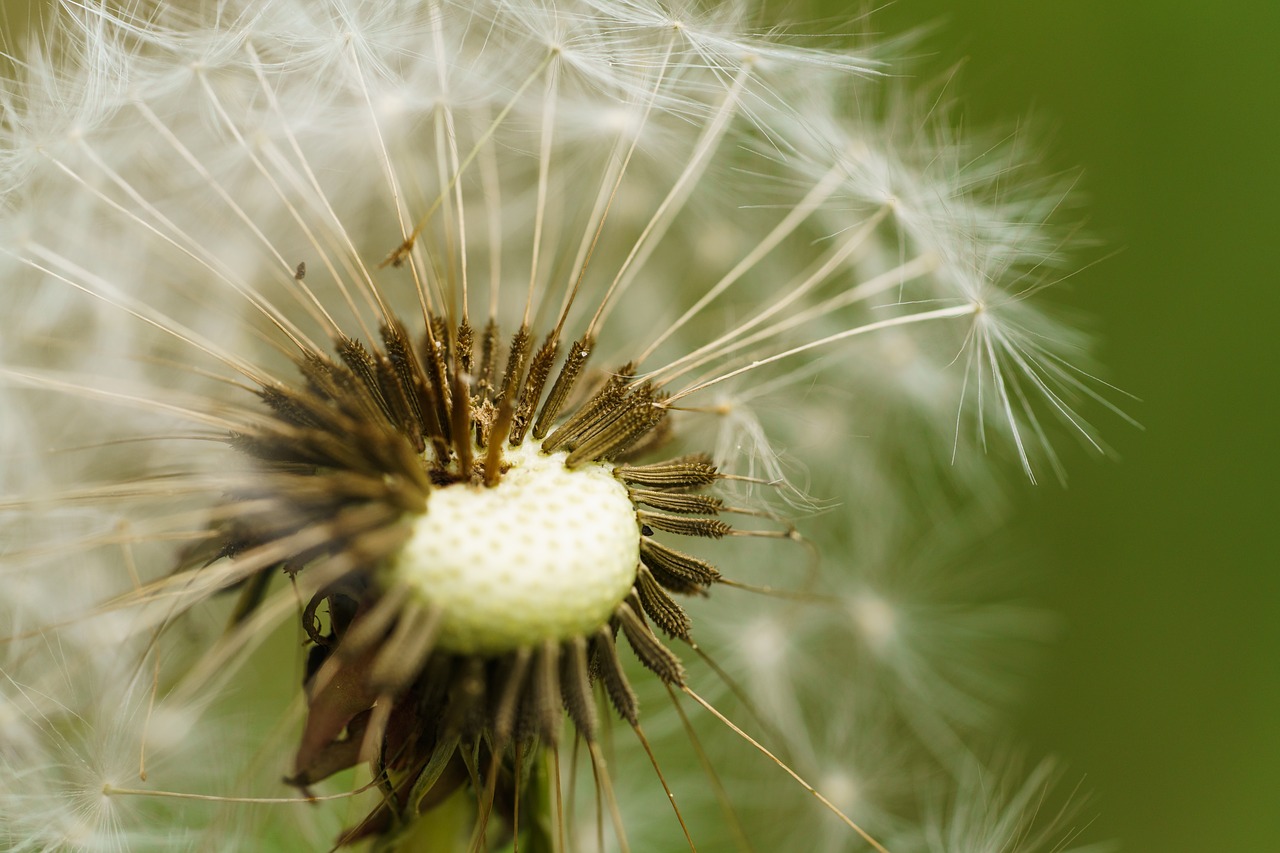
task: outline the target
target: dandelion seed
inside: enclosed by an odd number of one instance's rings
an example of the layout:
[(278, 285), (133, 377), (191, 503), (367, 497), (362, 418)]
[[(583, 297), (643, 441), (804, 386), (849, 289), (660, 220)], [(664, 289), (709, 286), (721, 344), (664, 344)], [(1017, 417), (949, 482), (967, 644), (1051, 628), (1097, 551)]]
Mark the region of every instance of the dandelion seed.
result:
[(934, 853), (965, 850), (990, 851), (1014, 849), (1031, 853), (1038, 851), (1071, 851), (1099, 853), (1115, 848), (1109, 844), (1075, 845), (1085, 826), (1077, 817), (1082, 802), (1053, 796), (1053, 789), (1062, 774), (1052, 761), (1043, 761), (1024, 775), (1019, 762), (1003, 755), (986, 768), (977, 762), (969, 762), (960, 784), (971, 789), (971, 796), (947, 796), (930, 806), (936, 812), (919, 848)]
[[(791, 683), (830, 680), (844, 667), (809, 664), (800, 635), (851, 629), (874, 657), (902, 652), (904, 619), (887, 598), (817, 585), (811, 544), (779, 511), (817, 508), (787, 475), (806, 466), (828, 487), (849, 472), (849, 458), (867, 462), (867, 488), (848, 510), (904, 515), (914, 486), (892, 484), (886, 433), (854, 453), (846, 393), (916, 424), (930, 464), (961, 450), (954, 422), (975, 412), (980, 437), (993, 417), (1028, 474), (1047, 443), (1046, 412), (1098, 446), (1074, 405), (1101, 396), (1074, 370), (1024, 283), (1057, 256), (1039, 193), (1020, 202), (988, 191), (1002, 171), (963, 159), (960, 145), (915, 113), (849, 116), (836, 107), (889, 85), (872, 53), (801, 45), (744, 25), (745, 5), (672, 7), (630, 0), (553, 3), (278, 1), (178, 9), (65, 4), (47, 42), (22, 51), (6, 85), (2, 192), (6, 711), (23, 708), (14, 767), (27, 779), (47, 771), (28, 744), (61, 736), (31, 693), (43, 660), (74, 660), (84, 670), (118, 675), (131, 709), (146, 694), (140, 729), (165, 731), (175, 710), (235, 701), (249, 689), (287, 689), (262, 755), (225, 786), (183, 789), (183, 776), (159, 771), (219, 740), (217, 726), (200, 720), (168, 739), (132, 732), (143, 785), (103, 776), (89, 805), (75, 793), (62, 804), (128, 847), (131, 798), (172, 807), (178, 816), (168, 844), (199, 849), (216, 832), (258, 833), (287, 845), (371, 844), (379, 849), (629, 849), (633, 833), (651, 831), (630, 815), (647, 790), (691, 850), (725, 826), (739, 849), (751, 849), (712, 730), (841, 826), (832, 849), (875, 848), (919, 814), (901, 805), (904, 771), (833, 765), (814, 737), (814, 710)], [(305, 653), (290, 665), (270, 658), (274, 626), (291, 623)], [(891, 131), (896, 120), (935, 129), (928, 143), (901, 149)], [(925, 764), (912, 746), (859, 755), (859, 763)], [(89, 728), (139, 719), (106, 706), (73, 711)], [(312, 797), (331, 807), (323, 821), (273, 817)], [(643, 755), (627, 765), (615, 727), (625, 724)], [(702, 625), (733, 623), (725, 642), (701, 644)], [(678, 779), (682, 754), (697, 754), (700, 779)], [(35, 829), (19, 828), (16, 849), (42, 849)], [(891, 732), (885, 703), (862, 717)], [(953, 738), (951, 712), (925, 710)], [(927, 690), (902, 690), (910, 701), (934, 702)]]

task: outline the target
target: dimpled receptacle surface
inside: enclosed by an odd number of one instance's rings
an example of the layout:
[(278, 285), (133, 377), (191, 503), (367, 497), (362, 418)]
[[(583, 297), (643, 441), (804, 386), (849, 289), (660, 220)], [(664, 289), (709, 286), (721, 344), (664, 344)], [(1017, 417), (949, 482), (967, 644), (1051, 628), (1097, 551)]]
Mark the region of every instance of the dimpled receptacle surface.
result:
[(433, 491), (408, 543), (390, 564), (390, 582), (408, 585), (422, 602), (440, 608), (443, 618), (437, 648), (465, 654), (500, 654), (548, 640), (562, 640), (590, 632), (605, 623), (633, 584), (639, 559), (639, 532), (635, 512), (624, 486), (613, 477), (610, 466), (592, 463), (570, 470), (564, 466), (565, 453), (544, 454), (530, 443), (506, 451), (510, 468), (494, 488), (458, 483)]

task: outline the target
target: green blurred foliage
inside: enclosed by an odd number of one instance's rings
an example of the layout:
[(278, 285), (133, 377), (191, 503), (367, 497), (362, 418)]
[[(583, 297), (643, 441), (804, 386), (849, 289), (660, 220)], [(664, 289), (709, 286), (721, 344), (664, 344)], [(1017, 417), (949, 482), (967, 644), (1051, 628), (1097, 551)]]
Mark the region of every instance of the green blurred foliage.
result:
[[(1276, 509), (1276, 321), (1280, 290), (1273, 251), (1280, 228), (1280, 72), (1275, 45), (1280, 36), (1280, 3), (1243, 0), (1209, 4), (1172, 0), (1077, 0), (1070, 2), (900, 0), (872, 14), (872, 29), (889, 32), (934, 21), (940, 25), (922, 44), (924, 72), (943, 75), (964, 59), (960, 81), (947, 89), (964, 104), (967, 124), (978, 128), (1028, 115), (1047, 130), (1052, 169), (1079, 165), (1089, 229), (1104, 245), (1081, 253), (1084, 261), (1118, 250), (1061, 285), (1050, 297), (1091, 316), (1106, 379), (1142, 400), (1115, 398), (1146, 427), (1141, 433), (1096, 410), (1090, 413), (1112, 445), (1115, 459), (1101, 462), (1068, 451), (1069, 486), (1040, 485), (1022, 519), (1050, 556), (1042, 595), (1068, 626), (1034, 687), (1020, 725), (1036, 751), (1058, 753), (1094, 796), (1095, 821), (1083, 838), (1119, 838), (1128, 851), (1280, 851), (1280, 573), (1273, 549)], [(824, 2), (821, 11), (833, 21), (848, 13), (842, 3)]]

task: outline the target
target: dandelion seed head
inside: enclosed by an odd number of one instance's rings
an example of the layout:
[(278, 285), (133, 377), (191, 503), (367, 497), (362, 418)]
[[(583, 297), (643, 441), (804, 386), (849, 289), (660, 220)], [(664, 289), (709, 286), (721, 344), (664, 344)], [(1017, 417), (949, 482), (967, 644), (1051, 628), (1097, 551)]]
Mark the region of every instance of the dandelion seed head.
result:
[[(301, 694), (259, 766), (245, 760), (234, 788), (306, 796), (368, 773), (379, 787), (302, 830), (273, 815), (266, 831), (312, 845), (365, 841), (442, 818), (459, 791), (479, 850), (530, 830), (529, 807), (568, 834), (625, 848), (633, 792), (666, 809), (684, 797), (727, 812), (712, 769), (680, 792), (667, 786), (668, 757), (702, 752), (698, 729), (717, 724), (737, 748), (764, 747), (731, 719), (741, 704), (836, 807), (888, 828), (912, 774), (954, 769), (1003, 697), (1001, 676), (985, 675), (983, 633), (1019, 635), (1019, 613), (975, 601), (949, 609), (932, 554), (898, 562), (925, 517), (942, 514), (956, 481), (981, 490), (986, 433), (999, 434), (1029, 472), (1047, 413), (1089, 436), (1072, 407), (1096, 393), (1033, 298), (1062, 247), (1043, 184), (1008, 193), (1015, 143), (984, 159), (955, 135), (945, 111), (922, 108), (881, 77), (883, 54), (757, 28), (754, 3), (279, 1), (198, 5), (66, 3), (50, 36), (27, 52), (3, 96), (0, 259), (9, 286), (0, 297), (18, 332), (1, 342), (0, 395), (23, 413), (2, 430), (5, 530), (15, 529), (0, 563), (13, 617), (1, 697), (26, 720), (9, 739), (32, 794), (56, 792), (63, 846), (145, 849), (154, 802), (124, 791), (142, 752), (171, 791), (227, 790), (173, 768), (223, 745), (204, 705), (255, 690), (244, 674), (280, 623), (292, 625), (292, 666), (261, 665), (272, 688)], [(178, 810), (171, 846), (204, 845), (241, 814), (231, 804)], [(826, 512), (849, 535), (829, 572), (791, 514)], [(73, 720), (100, 740), (88, 777), (63, 775)], [(560, 780), (586, 779), (601, 802), (593, 824), (552, 793)], [(77, 681), (82, 669), (115, 675), (122, 705), (110, 714)], [(642, 774), (615, 753), (606, 712), (634, 729)], [(843, 850), (858, 827), (845, 814), (826, 847)], [(569, 732), (586, 747), (578, 769), (561, 747)], [(76, 664), (64, 679), (40, 673), (50, 657)], [(683, 815), (654, 833), (687, 830)]]
[(633, 584), (640, 543), (634, 508), (623, 485), (603, 466), (593, 465), (570, 471), (564, 465), (567, 452), (544, 456), (531, 447), (522, 447), (504, 459), (511, 468), (493, 490), (460, 485), (432, 493), (410, 539), (389, 566), (386, 584), (406, 583), (429, 605), (441, 607), (446, 615), (438, 642), (442, 648), (464, 653), (501, 653), (550, 640), (560, 641), (586, 633), (606, 622)]
[[(0, 714), (6, 718), (0, 749), (0, 837), (13, 851), (111, 851), (183, 849), (199, 834), (196, 814), (184, 828), (162, 802), (119, 796), (115, 791), (147, 787), (144, 768), (171, 781), (195, 786), (214, 784), (224, 768), (218, 757), (209, 755), (210, 734), (197, 727), (198, 707), (149, 703), (144, 681), (132, 680), (119, 658), (72, 671), (63, 669), (32, 671), (32, 681), (18, 681), (8, 663), (0, 674)], [(58, 690), (60, 682), (74, 680), (82, 692), (77, 697)], [(85, 661), (71, 656), (54, 662), (54, 666), (81, 664)], [(226, 739), (223, 754), (235, 744)]]

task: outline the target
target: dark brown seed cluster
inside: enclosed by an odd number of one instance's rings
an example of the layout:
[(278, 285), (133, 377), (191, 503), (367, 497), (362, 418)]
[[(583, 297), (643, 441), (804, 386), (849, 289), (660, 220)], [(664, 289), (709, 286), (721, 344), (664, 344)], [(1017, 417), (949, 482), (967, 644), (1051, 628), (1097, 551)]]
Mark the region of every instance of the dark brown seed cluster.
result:
[[(362, 761), (372, 761), (385, 794), (383, 804), (346, 836), (346, 841), (387, 832), (404, 818), (429, 809), (462, 785), (475, 789), (482, 813), (511, 814), (517, 809), (530, 754), (559, 742), (565, 712), (577, 734), (592, 746), (600, 734), (596, 688), (627, 723), (638, 727), (638, 703), (617, 655), (616, 636), (623, 633), (639, 660), (668, 685), (683, 685), (682, 663), (654, 631), (688, 642), (691, 621), (671, 594), (702, 594), (721, 577), (710, 563), (656, 540), (655, 531), (715, 539), (730, 533), (721, 499), (698, 492), (720, 478), (707, 456), (697, 454), (646, 465), (633, 461), (656, 450), (668, 437), (661, 391), (633, 377), (631, 364), (602, 376), (591, 393), (579, 389), (594, 342), (589, 336), (574, 342), (562, 360), (554, 333), (534, 352), (528, 328), (520, 328), (505, 348), (493, 322), (478, 337), (466, 322), (453, 326), (435, 317), (415, 342), (397, 320), (382, 324), (380, 347), (339, 336), (332, 356), (309, 350), (298, 361), (302, 382), (260, 388), (267, 414), (231, 441), (259, 464), (251, 486), (238, 491), (212, 557), (243, 565), (244, 591), (235, 619), (244, 619), (263, 597), (273, 571), (282, 567), (314, 591), (303, 612), (303, 627), (312, 643), (306, 674), (308, 714), (290, 783), (303, 788)], [(380, 571), (403, 545), (434, 489), (496, 487), (504, 477), (504, 448), (532, 439), (547, 452), (564, 451), (568, 468), (608, 461), (636, 507), (640, 559), (631, 592), (596, 631), (564, 641), (555, 639), (495, 656), (461, 655), (434, 647), (441, 616)]]

